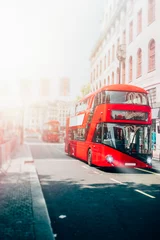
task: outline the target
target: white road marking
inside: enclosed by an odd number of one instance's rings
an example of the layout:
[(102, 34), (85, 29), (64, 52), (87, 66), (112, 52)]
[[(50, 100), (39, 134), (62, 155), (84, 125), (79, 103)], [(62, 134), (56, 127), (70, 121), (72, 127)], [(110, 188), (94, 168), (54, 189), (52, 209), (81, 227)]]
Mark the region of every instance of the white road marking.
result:
[(81, 166), (84, 168), (88, 170), (89, 168), (85, 166)]
[(128, 185), (126, 184), (121, 182), (115, 179), (111, 178), (109, 179), (111, 180), (118, 183), (124, 185)]
[(156, 198), (154, 196), (147, 194), (144, 192), (137, 189), (135, 189), (135, 191), (147, 196), (151, 198)]
[(99, 174), (99, 172), (95, 171), (94, 172), (95, 174)]
[(49, 158), (45, 159), (47, 158), (40, 159), (42, 158), (39, 159), (35, 158), (34, 161), (41, 160), (49, 162), (66, 162), (64, 163), (73, 162), (77, 162), (76, 158), (74, 161), (74, 159), (70, 159), (66, 158), (67, 159), (61, 159)]
[(153, 174), (155, 175), (160, 176), (160, 174), (152, 172), (153, 171), (144, 170), (146, 169), (134, 168), (136, 169), (140, 171), (141, 171)]
[(64, 219), (62, 218), (66, 218), (66, 215), (60, 215), (59, 218)]

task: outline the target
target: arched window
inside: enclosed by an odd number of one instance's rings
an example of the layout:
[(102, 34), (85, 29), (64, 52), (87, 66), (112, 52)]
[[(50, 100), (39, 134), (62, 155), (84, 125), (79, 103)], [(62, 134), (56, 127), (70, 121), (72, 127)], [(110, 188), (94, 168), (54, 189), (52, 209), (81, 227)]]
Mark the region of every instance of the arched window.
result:
[(137, 35), (142, 32), (142, 9), (138, 12), (137, 17)]
[(132, 56), (130, 56), (129, 61), (129, 82), (133, 81), (132, 80)]
[(148, 23), (151, 24), (155, 19), (155, 0), (148, 0)]
[(102, 72), (102, 61), (100, 61), (100, 76)]
[(142, 72), (142, 50), (139, 48), (137, 52), (137, 78), (141, 76)]
[(106, 85), (106, 79), (104, 79), (104, 85)]
[(112, 72), (112, 84), (114, 84), (114, 72)]
[(133, 40), (133, 21), (131, 21), (129, 25), (129, 42), (130, 44)]
[(106, 70), (106, 54), (104, 57), (104, 70)]
[(114, 61), (115, 55), (115, 45), (113, 45), (112, 48), (112, 61)]
[(126, 31), (124, 29), (123, 34), (123, 44), (126, 44)]
[(119, 73), (119, 68), (117, 68), (117, 84), (120, 84), (120, 75), (119, 77), (120, 71)]
[(155, 70), (155, 40), (153, 39), (149, 42), (148, 51), (148, 71), (152, 71)]
[(108, 75), (108, 85), (110, 85), (110, 77)]
[(122, 65), (122, 84), (125, 84), (125, 62), (123, 62)]
[(108, 50), (108, 66), (110, 66), (110, 50)]

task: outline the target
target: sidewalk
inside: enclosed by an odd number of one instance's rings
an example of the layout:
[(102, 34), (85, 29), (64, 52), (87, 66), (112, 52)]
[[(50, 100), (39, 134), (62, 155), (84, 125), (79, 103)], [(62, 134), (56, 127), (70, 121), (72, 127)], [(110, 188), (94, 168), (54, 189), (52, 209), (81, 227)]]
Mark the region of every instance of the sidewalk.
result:
[(153, 158), (152, 163), (152, 168), (156, 170), (160, 171), (160, 163), (159, 159)]
[(41, 188), (29, 148), (26, 144), (20, 147), (18, 152), (13, 156), (9, 166), (7, 170), (1, 171), (0, 176), (0, 240), (11, 240), (9, 239), (18, 240), (53, 240), (54, 238), (45, 202)]

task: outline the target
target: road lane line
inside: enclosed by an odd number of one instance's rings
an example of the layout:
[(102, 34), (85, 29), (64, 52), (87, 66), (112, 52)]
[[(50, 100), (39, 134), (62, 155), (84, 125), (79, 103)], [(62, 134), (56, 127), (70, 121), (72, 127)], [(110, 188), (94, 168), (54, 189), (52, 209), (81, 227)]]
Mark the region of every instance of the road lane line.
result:
[(84, 168), (88, 170), (89, 168), (85, 166), (81, 166)]
[(152, 172), (153, 171), (144, 170), (146, 169), (134, 168), (136, 169), (140, 171), (141, 171), (153, 174), (155, 175), (160, 176), (160, 174)]
[(111, 178), (109, 179), (111, 180), (118, 183), (124, 185), (128, 185), (126, 184), (121, 182), (115, 179)]
[(154, 196), (147, 194), (144, 192), (137, 189), (135, 189), (135, 191), (147, 196), (151, 198), (156, 198)]
[(95, 171), (94, 172), (94, 173), (99, 175), (99, 172)]

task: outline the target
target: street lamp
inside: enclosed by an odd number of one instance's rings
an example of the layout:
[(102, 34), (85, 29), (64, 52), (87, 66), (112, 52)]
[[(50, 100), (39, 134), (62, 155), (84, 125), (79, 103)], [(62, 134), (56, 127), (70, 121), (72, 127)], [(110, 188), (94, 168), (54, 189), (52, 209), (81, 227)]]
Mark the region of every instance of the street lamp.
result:
[(119, 85), (121, 82), (121, 64), (124, 60), (125, 62), (126, 56), (126, 44), (121, 44), (118, 46), (117, 53), (117, 58), (119, 62)]

